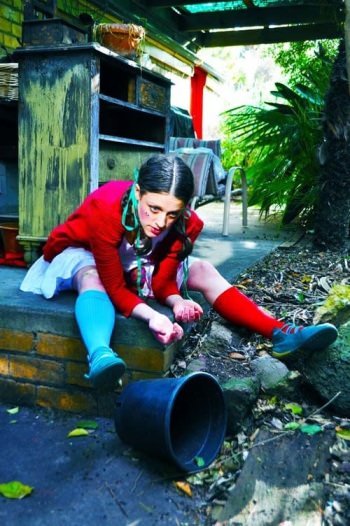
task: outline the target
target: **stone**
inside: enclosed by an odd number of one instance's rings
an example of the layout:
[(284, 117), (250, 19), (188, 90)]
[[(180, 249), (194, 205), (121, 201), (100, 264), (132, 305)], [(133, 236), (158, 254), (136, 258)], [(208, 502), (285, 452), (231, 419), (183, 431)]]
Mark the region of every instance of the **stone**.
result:
[(316, 310), (313, 320), (314, 325), (326, 322), (330, 322), (338, 326), (349, 321), (350, 317), (350, 285), (337, 283), (337, 284), (332, 286), (326, 299)]
[(327, 402), (340, 393), (334, 400), (331, 405), (335, 411), (344, 416), (350, 416), (350, 321), (339, 328), (339, 335), (337, 340), (329, 347), (311, 354), (309, 353), (302, 361), (299, 366), (301, 371), (308, 382), (323, 399)]
[(265, 389), (265, 393), (269, 395), (274, 395), (281, 399), (285, 399), (302, 402), (303, 398), (302, 390), (301, 390), (303, 382), (303, 377), (300, 372), (296, 371), (289, 371), (287, 376), (283, 378), (276, 384), (269, 387)]
[(265, 430), (260, 430), (245, 462), (238, 479), (228, 494), (228, 498), (218, 518), (217, 526), (265, 526), (269, 525), (322, 526), (322, 510), (325, 503), (325, 494), (323, 485), (324, 475), (330, 459), (330, 447), (334, 441), (334, 432), (325, 432), (312, 436), (308, 436), (303, 433), (276, 434)]
[(289, 374), (289, 370), (287, 366), (282, 362), (268, 355), (265, 355), (256, 359), (251, 362), (251, 368), (256, 375), (259, 379), (261, 384), (261, 388), (265, 391), (273, 389), (275, 386), (283, 381), (287, 378)]
[(248, 415), (257, 400), (260, 389), (260, 382), (256, 376), (249, 376), (251, 377), (233, 378), (221, 384), (226, 404), (228, 417), (227, 430), (227, 434), (230, 435), (236, 434), (240, 429), (245, 419)]
[(231, 348), (232, 338), (233, 338), (232, 329), (218, 322), (213, 321), (211, 325), (210, 329), (206, 337), (203, 341), (202, 346), (202, 350), (206, 352), (218, 354), (223, 351)]

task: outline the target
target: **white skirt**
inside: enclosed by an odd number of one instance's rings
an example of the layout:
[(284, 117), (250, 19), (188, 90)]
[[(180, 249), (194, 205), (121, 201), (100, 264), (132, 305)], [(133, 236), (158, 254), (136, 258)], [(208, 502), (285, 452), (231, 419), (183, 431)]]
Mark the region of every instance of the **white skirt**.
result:
[[(28, 270), (20, 286), (21, 291), (42, 295), (46, 298), (49, 299), (65, 290), (73, 290), (73, 279), (76, 273), (82, 268), (88, 266), (96, 266), (95, 260), (91, 252), (82, 248), (68, 247), (54, 258), (51, 262), (44, 261), (43, 255), (37, 260), (33, 264)], [(154, 270), (154, 265), (142, 265), (146, 272), (146, 278), (143, 286), (142, 293), (144, 297), (153, 298), (154, 296), (151, 286), (152, 275)], [(182, 261), (179, 265), (177, 273), (177, 285), (180, 289), (184, 279), (184, 265)], [(188, 257), (188, 267), (197, 259), (193, 257)]]

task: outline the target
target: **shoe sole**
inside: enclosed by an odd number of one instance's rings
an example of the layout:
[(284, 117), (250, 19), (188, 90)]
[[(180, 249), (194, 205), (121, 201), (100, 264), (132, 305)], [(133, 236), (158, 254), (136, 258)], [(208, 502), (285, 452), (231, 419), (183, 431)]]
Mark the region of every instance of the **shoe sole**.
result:
[(126, 369), (126, 365), (121, 361), (120, 362), (112, 365), (107, 365), (105, 369), (99, 372), (99, 373), (96, 377), (90, 378), (90, 380), (95, 388), (100, 389), (107, 390), (111, 390), (116, 387), (118, 381), (123, 375)]
[(310, 338), (304, 343), (302, 347), (297, 347), (293, 349), (286, 351), (280, 352), (272, 351), (272, 356), (276, 358), (282, 358), (293, 354), (296, 352), (304, 350), (309, 351), (313, 351), (320, 350), (326, 348), (332, 344), (336, 339), (338, 335), (338, 331), (333, 327), (329, 327), (324, 329), (321, 333), (316, 334)]

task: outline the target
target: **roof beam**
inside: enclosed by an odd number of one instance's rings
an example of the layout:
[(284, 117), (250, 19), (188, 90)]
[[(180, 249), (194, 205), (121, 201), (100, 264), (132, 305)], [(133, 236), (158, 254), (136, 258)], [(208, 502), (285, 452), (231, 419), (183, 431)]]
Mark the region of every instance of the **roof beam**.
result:
[(340, 24), (327, 23), (323, 24), (309, 24), (279, 28), (266, 28), (246, 30), (226, 31), (219, 31), (207, 32), (197, 36), (197, 44), (201, 47), (222, 47), (227, 46), (250, 45), (267, 44), (283, 42), (287, 42), (311, 40), (341, 38), (344, 33), (343, 28)]
[[(212, 0), (190, 0), (188, 1), (184, 0), (180, 1), (162, 0), (146, 0), (146, 4), (150, 7), (158, 8), (163, 7), (168, 7), (166, 8), (175, 7), (183, 7), (183, 6), (203, 4), (212, 3)], [(249, 8), (255, 7), (253, 0), (243, 0), (243, 3)]]
[(180, 22), (181, 25), (179, 29), (190, 32), (203, 30), (261, 26), (274, 25), (330, 22), (331, 23), (342, 22), (345, 18), (345, 10), (338, 7), (306, 6), (293, 6), (289, 7), (260, 8), (220, 11), (206, 13), (186, 14), (181, 17)]
[(179, 15), (171, 10), (160, 10), (159, 12), (150, 14), (149, 10), (144, 2), (137, 2), (130, 0), (109, 0), (109, 3), (104, 0), (91, 0), (93, 4), (99, 8), (104, 12), (121, 19), (124, 23), (130, 23), (142, 25), (151, 37), (169, 47), (181, 55), (186, 57), (188, 54), (193, 61), (193, 53), (199, 50), (194, 41), (190, 47), (184, 48), (185, 44), (190, 40), (193, 35), (178, 30), (178, 21)]

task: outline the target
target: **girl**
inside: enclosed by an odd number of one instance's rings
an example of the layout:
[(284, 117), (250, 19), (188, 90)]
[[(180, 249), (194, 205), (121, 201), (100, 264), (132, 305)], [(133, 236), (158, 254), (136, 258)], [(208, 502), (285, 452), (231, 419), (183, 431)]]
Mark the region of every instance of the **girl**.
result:
[[(125, 370), (125, 362), (109, 347), (115, 320), (115, 307), (125, 316), (132, 316), (146, 322), (156, 339), (166, 345), (183, 337), (183, 328), (176, 322), (193, 322), (202, 316), (202, 307), (187, 296), (187, 289), (199, 291), (220, 315), (233, 324), (244, 326), (272, 340), (274, 356), (280, 358), (301, 349), (314, 350), (329, 346), (337, 337), (337, 329), (331, 324), (301, 327), (282, 323), (261, 309), (237, 289), (229, 284), (209, 262), (189, 257), (195, 241), (203, 227), (203, 223), (196, 213), (186, 207), (192, 196), (194, 187), (192, 171), (180, 158), (172, 155), (156, 155), (147, 160), (141, 167), (133, 182), (121, 181), (110, 182), (91, 193), (66, 221), (52, 231), (43, 249), (43, 254), (28, 271), (21, 285), (21, 291), (30, 291), (51, 298), (62, 290), (75, 289), (78, 293), (75, 308), (75, 316), (88, 354), (89, 372), (87, 376), (96, 388), (112, 389)], [(148, 305), (144, 299), (152, 297), (172, 308), (175, 323)]]

